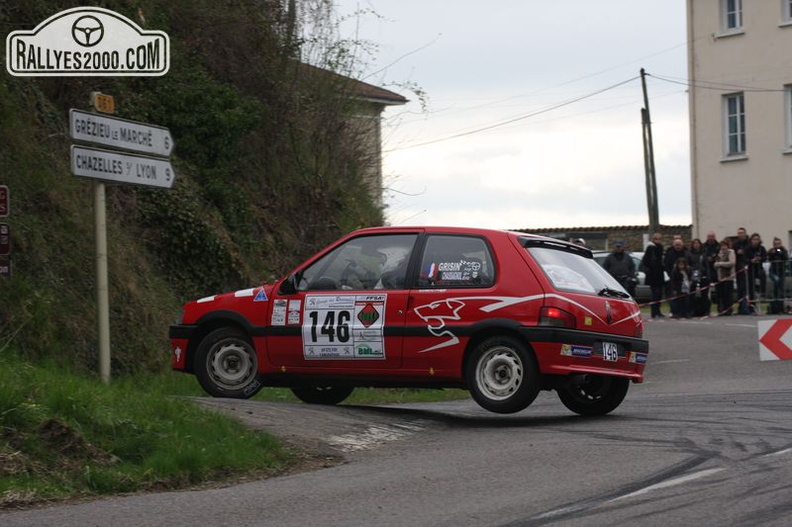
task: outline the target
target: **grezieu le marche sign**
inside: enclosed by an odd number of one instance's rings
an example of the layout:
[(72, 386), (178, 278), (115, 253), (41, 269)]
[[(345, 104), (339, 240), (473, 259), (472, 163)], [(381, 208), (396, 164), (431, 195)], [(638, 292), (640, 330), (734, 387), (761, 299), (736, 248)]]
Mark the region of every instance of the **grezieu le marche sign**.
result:
[(175, 145), (169, 130), (164, 127), (73, 109), (69, 109), (69, 115), (70, 135), (72, 139), (147, 154), (169, 157)]

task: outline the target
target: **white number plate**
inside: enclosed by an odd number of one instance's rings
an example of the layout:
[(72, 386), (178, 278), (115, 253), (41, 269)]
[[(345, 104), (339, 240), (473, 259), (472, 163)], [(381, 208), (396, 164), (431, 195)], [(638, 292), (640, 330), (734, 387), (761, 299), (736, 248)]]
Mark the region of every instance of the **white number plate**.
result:
[(602, 345), (603, 359), (606, 361), (618, 361), (618, 349), (617, 344), (608, 342), (603, 342)]

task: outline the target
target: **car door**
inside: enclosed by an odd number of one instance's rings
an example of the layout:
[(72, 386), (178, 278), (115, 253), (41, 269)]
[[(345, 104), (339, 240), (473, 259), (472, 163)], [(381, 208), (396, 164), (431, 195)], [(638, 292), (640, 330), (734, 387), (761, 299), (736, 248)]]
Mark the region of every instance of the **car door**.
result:
[(402, 334), (409, 295), (405, 285), (409, 262), (418, 236), (415, 231), (360, 236), (344, 241), (293, 275), (296, 291), (286, 294), (278, 292), (273, 297), (268, 342), (268, 355), (272, 364), (281, 371), (297, 369), (324, 370), (387, 370), (400, 368), (402, 360)]
[(414, 289), (410, 292), (410, 302), (406, 323), (403, 367), (408, 370), (423, 372), (430, 376), (458, 377), (461, 361), (473, 324), (480, 321), (486, 314), (481, 308), (492, 301), (492, 288), (495, 282), (495, 267), (491, 249), (486, 239), (475, 235), (434, 233), (426, 235), (425, 242), (422, 246)]

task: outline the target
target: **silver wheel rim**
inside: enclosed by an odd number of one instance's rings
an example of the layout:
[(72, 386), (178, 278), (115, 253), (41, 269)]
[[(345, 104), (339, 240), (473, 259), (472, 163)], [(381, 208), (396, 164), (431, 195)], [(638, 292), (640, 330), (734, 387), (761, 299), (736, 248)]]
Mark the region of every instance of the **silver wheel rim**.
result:
[(524, 372), (521, 359), (514, 349), (504, 346), (497, 346), (487, 350), (478, 361), (476, 372), (478, 387), (487, 398), (499, 401), (512, 397), (522, 384)]
[(246, 344), (238, 342), (222, 342), (214, 347), (207, 359), (208, 369), (213, 380), (219, 387), (229, 390), (239, 389), (247, 385), (255, 378), (257, 369), (255, 356)]

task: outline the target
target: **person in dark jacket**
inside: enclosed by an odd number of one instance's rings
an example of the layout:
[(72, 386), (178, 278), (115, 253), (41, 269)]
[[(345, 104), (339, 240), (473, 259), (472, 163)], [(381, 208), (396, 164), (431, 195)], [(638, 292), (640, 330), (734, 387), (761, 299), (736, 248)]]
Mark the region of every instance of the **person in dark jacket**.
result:
[(739, 302), (739, 306), (738, 313), (742, 315), (752, 314), (751, 313), (747, 299), (748, 295), (746, 262), (744, 253), (750, 242), (745, 227), (739, 227), (737, 233), (737, 237), (732, 246), (735, 253), (736, 261), (735, 271), (736, 275), (737, 294), (737, 298)]
[(671, 273), (671, 280), (674, 296), (672, 302), (672, 318), (690, 318), (691, 271), (688, 265), (687, 259), (683, 257), (678, 259)]
[(750, 238), (750, 242), (744, 251), (744, 256), (747, 269), (748, 298), (750, 303), (749, 312), (756, 312), (754, 306), (757, 296), (756, 292), (757, 288), (756, 283), (758, 279), (759, 282), (759, 291), (763, 293), (766, 288), (766, 275), (762, 264), (767, 261), (767, 252), (761, 241), (761, 236), (757, 233), (753, 233)]
[(690, 253), (692, 260), (692, 264), (690, 268), (691, 278), (691, 290), (690, 311), (693, 316), (704, 316), (709, 313), (711, 306), (709, 289), (710, 283), (710, 269), (706, 251), (700, 239), (694, 238), (691, 242), (690, 249)]
[(661, 311), (661, 301), (663, 297), (663, 292), (665, 284), (665, 272), (663, 262), (663, 254), (662, 235), (659, 233), (653, 233), (651, 241), (645, 249), (641, 264), (645, 273), (645, 283), (650, 287), (651, 295), (651, 304), (650, 306), (652, 318), (660, 318), (664, 317)]
[[(671, 277), (674, 271), (677, 266), (677, 262), (681, 259), (685, 260), (686, 266), (686, 271), (689, 275), (689, 270), (693, 263), (691, 255), (685, 248), (681, 238), (675, 238), (665, 254), (663, 262), (666, 273)], [(680, 303), (669, 302), (672, 316), (676, 316), (678, 318), (680, 314), (674, 309), (682, 304)]]
[(770, 278), (773, 283), (773, 298), (770, 303), (770, 314), (779, 314), (783, 313), (783, 301), (786, 295), (784, 285), (786, 268), (788, 257), (788, 251), (784, 247), (780, 238), (774, 237), (772, 248), (767, 251), (767, 258), (770, 263)]
[(707, 275), (710, 281), (714, 283), (717, 275), (714, 264), (720, 252), (720, 244), (717, 239), (714, 231), (709, 231), (702, 247), (704, 251), (707, 265)]
[(636, 273), (635, 264), (632, 257), (624, 248), (624, 242), (621, 240), (615, 240), (613, 251), (608, 255), (603, 263), (603, 268), (617, 280), (633, 298), (635, 297)]
[(717, 271), (714, 264), (717, 259), (720, 252), (720, 243), (718, 242), (714, 231), (709, 231), (706, 236), (706, 239), (703, 245), (703, 248), (707, 265), (707, 276), (709, 283), (713, 285), (710, 289), (710, 296), (717, 305), (719, 302), (717, 298), (717, 288), (715, 285), (717, 281)]

